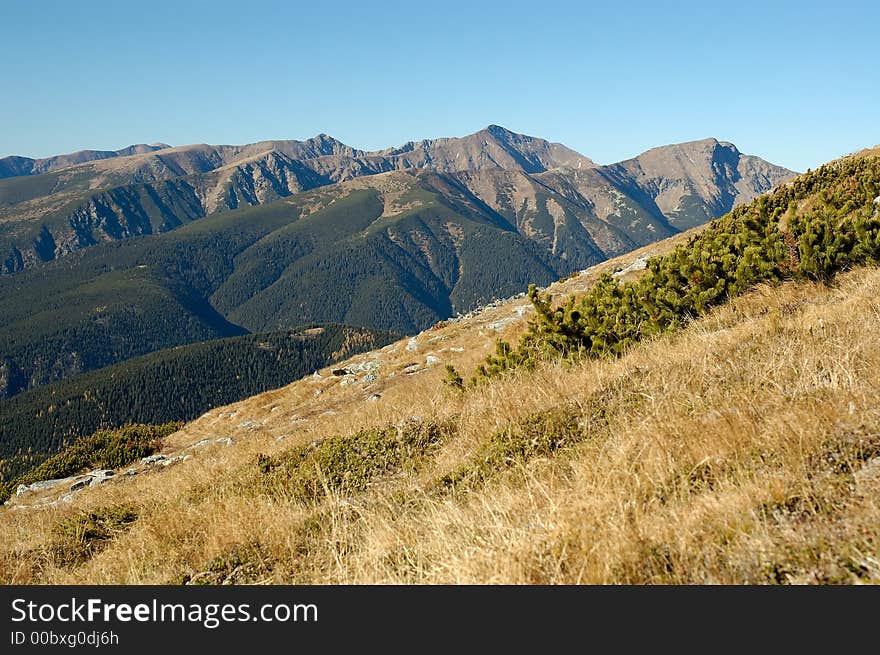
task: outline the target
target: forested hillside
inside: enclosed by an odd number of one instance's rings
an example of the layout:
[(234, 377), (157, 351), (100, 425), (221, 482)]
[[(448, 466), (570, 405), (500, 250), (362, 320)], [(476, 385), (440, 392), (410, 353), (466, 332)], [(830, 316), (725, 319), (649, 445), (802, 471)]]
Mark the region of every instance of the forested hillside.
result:
[(357, 352), (381, 347), (394, 337), (389, 333), (338, 325), (324, 325), (264, 334), (254, 334), (205, 342), (159, 351), (25, 392), (3, 402), (0, 417), (0, 480), (18, 476), (53, 453), (96, 430), (115, 428), (132, 422), (154, 424), (189, 420), (209, 410), (273, 388), (280, 387)]

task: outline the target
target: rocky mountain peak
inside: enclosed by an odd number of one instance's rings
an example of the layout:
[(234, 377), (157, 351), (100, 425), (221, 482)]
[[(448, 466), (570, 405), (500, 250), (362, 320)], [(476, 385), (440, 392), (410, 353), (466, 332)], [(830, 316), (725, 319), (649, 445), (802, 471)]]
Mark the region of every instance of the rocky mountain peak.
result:
[(325, 133), (321, 133), (304, 142), (314, 149), (322, 155), (344, 155), (353, 156), (360, 152), (335, 138)]

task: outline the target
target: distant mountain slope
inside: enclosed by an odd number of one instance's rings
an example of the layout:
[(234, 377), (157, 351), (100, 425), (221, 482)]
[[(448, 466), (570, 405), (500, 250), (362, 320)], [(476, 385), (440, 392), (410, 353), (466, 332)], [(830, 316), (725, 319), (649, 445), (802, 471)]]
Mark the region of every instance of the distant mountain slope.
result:
[[(260, 206), (230, 212), (160, 235), (106, 243), (16, 275), (0, 277), (0, 378), (0, 393), (7, 395), (162, 348), (253, 331), (273, 331), (307, 323), (339, 322), (404, 332), (415, 331), (498, 294), (513, 294), (533, 280), (549, 282), (570, 266), (518, 232), (454, 181), (435, 174), (396, 172), (353, 181)], [(578, 264), (605, 258), (598, 247), (576, 257)]]
[[(569, 198), (573, 203), (603, 219), (612, 215), (621, 231), (634, 233), (633, 243), (644, 243), (670, 234), (670, 229), (698, 224), (771, 187), (791, 173), (721, 145), (718, 156), (700, 151), (699, 142), (661, 148), (619, 165), (604, 168), (564, 146), (492, 125), (470, 136), (410, 142), (401, 147), (375, 152), (358, 151), (324, 134), (306, 141), (269, 141), (241, 146), (191, 145), (101, 159), (37, 175), (0, 180), (0, 272), (16, 272), (99, 242), (167, 231), (210, 214), (268, 202), (320, 186), (396, 170), (426, 169), (443, 173), (467, 172), (491, 174), (503, 171), (531, 177)], [(486, 201), (497, 208), (504, 200)], [(683, 166), (683, 157), (697, 154)]]
[(497, 125), (491, 125), (486, 128), (466, 137), (433, 139), (407, 143), (403, 146), (378, 152), (373, 155), (386, 158), (395, 163), (395, 168), (431, 168), (441, 171), (479, 170), (496, 168), (522, 171), (526, 173), (538, 173), (559, 167), (586, 168), (595, 166), (592, 160), (560, 144), (529, 136), (515, 133)]
[(159, 351), (23, 393), (3, 403), (0, 419), (0, 477), (6, 479), (32, 466), (74, 439), (104, 428), (113, 428), (134, 422), (157, 423), (194, 418), (209, 409), (287, 384), (308, 374), (361, 351), (383, 346), (394, 337), (391, 333), (338, 325), (323, 325), (265, 334), (254, 334), (193, 344)]
[(722, 215), (734, 207), (747, 202), (793, 176), (792, 171), (769, 163), (757, 157), (741, 154), (733, 144), (710, 139), (651, 149), (635, 158), (605, 168), (603, 172), (621, 191), (630, 195), (641, 192), (652, 198), (657, 207), (675, 228), (684, 230)]
[[(665, 237), (778, 183), (788, 173), (713, 140), (660, 148), (618, 165), (598, 166), (565, 147), (492, 126), (469, 137), (416, 142), (380, 153), (363, 153), (324, 135), (305, 141), (264, 142), (250, 146), (190, 146), (98, 160), (52, 172), (0, 180), (0, 198), (16, 191), (38, 195), (58, 182), (86, 188), (104, 175), (154, 176), (153, 181), (93, 191), (85, 203), (66, 204), (64, 191), (37, 199), (62, 205), (37, 219), (0, 221), (0, 240), (33, 232), (29, 251), (13, 247), (3, 266), (15, 275), (0, 275), (0, 398), (157, 350), (212, 339), (331, 321), (410, 334), (486, 301), (523, 291), (530, 282), (542, 284)], [(17, 212), (32, 201), (8, 204)]]
[(157, 143), (155, 144), (137, 144), (113, 151), (105, 151), (85, 150), (67, 154), (35, 159), (27, 157), (11, 156), (0, 158), (0, 179), (25, 175), (36, 175), (80, 164), (85, 162), (152, 152), (171, 147), (166, 144)]

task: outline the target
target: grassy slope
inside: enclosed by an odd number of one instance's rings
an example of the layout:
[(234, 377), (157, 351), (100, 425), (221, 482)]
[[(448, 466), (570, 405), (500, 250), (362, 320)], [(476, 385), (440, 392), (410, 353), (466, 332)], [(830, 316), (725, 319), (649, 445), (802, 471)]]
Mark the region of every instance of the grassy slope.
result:
[[(834, 289), (807, 283), (761, 288), (721, 308), (682, 333), (642, 346), (618, 361), (598, 361), (571, 368), (547, 366), (527, 376), (494, 382), (465, 398), (439, 393), (437, 375), (426, 375), (388, 392), (381, 415), (372, 405), (349, 405), (344, 415), (322, 417), (298, 429), (274, 425), (298, 444), (329, 434), (406, 419), (417, 406), (427, 421), (456, 416), (458, 430), (421, 464), (340, 503), (336, 497), (305, 504), (262, 487), (256, 454), (285, 451), (270, 433), (158, 476), (106, 487), (77, 498), (73, 509), (5, 513), (0, 570), (4, 581), (107, 582), (164, 582), (217, 569), (233, 552), (255, 566), (250, 580), (357, 583), (390, 582), (787, 582), (880, 580), (877, 562), (880, 516), (877, 492), (880, 418), (880, 335), (863, 327), (880, 317), (880, 271), (862, 270), (846, 275)], [(536, 412), (572, 408), (579, 422), (595, 426), (590, 399), (600, 394), (607, 403), (608, 423), (552, 455), (489, 472), (485, 480), (446, 494), (436, 491), (435, 482), (451, 471), (469, 467), (498, 428), (525, 421)], [(53, 525), (78, 508), (126, 502), (147, 506), (132, 530), (79, 568), (33, 568), (41, 545), (53, 541)], [(258, 406), (286, 405), (281, 393), (238, 407), (239, 418), (261, 416)]]

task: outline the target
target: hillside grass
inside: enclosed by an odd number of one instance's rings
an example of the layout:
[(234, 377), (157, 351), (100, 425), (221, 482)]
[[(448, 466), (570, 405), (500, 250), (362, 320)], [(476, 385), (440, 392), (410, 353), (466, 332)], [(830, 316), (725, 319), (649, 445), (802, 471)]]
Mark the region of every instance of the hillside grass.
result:
[[(160, 474), (82, 492), (69, 508), (0, 514), (0, 580), (9, 583), (563, 583), (880, 583), (880, 331), (880, 269), (862, 268), (840, 275), (833, 284), (803, 281), (761, 286), (717, 308), (679, 332), (651, 338), (616, 359), (539, 363), (532, 371), (516, 371), (462, 395), (441, 387), (442, 370), (406, 381), (381, 412), (368, 403), (313, 420), (281, 441), (268, 434)], [(74, 566), (46, 556), (70, 522), (99, 509), (137, 505), (137, 521), (100, 533), (100, 545)], [(407, 433), (413, 426), (454, 425), (436, 439)], [(361, 456), (336, 456), (346, 439), (362, 440)], [(269, 474), (271, 484), (254, 483)]]

